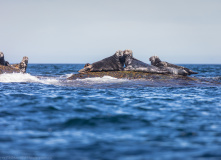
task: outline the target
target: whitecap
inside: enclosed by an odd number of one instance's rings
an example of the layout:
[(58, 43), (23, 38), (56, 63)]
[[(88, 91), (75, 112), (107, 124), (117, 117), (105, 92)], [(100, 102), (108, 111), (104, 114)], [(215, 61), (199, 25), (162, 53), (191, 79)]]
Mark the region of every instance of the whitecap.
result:
[(127, 79), (120, 79), (109, 76), (104, 76), (102, 77), (98, 77), (88, 78), (82, 79), (78, 79), (75, 81), (80, 81), (88, 83), (118, 83), (127, 81)]
[(5, 74), (0, 74), (0, 82), (3, 83), (9, 83), (18, 82), (16, 83), (24, 82), (35, 83), (52, 84), (56, 84), (60, 81), (58, 80), (57, 79), (52, 77), (53, 78), (49, 77), (39, 77), (33, 76), (27, 73), (3, 73)]
[(4, 83), (19, 82), (38, 82), (39, 80), (38, 78), (27, 73), (23, 74), (24, 73), (3, 73), (5, 74), (0, 74), (0, 82)]

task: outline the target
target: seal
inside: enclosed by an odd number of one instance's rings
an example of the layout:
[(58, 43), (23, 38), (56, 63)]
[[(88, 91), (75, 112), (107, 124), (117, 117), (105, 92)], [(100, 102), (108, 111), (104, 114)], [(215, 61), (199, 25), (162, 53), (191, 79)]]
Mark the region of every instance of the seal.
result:
[(198, 73), (191, 70), (187, 68), (180, 66), (176, 65), (166, 62), (160, 60), (158, 56), (153, 56), (148, 59), (151, 61), (151, 65), (167, 70), (170, 74), (181, 75), (185, 76), (193, 74), (198, 74)]
[(27, 66), (28, 64), (28, 60), (29, 60), (27, 56), (24, 56), (22, 60), (19, 64), (15, 64), (11, 65), (13, 67), (20, 70), (22, 73), (26, 73)]
[(93, 72), (110, 71), (122, 71), (124, 66), (124, 60), (123, 51), (119, 50), (115, 52), (115, 54), (102, 60), (91, 64), (87, 63), (84, 67), (84, 68), (78, 71), (80, 73), (89, 72)]
[(24, 56), (21, 62), (20, 61), (19, 70), (20, 68), (21, 72), (26, 73), (27, 66), (28, 64), (28, 60), (29, 60), (27, 56)]
[(0, 52), (0, 65), (7, 66), (9, 66), (9, 62), (7, 61), (5, 61), (3, 52)]
[(125, 66), (127, 66), (123, 69), (126, 71), (133, 71), (142, 72), (151, 73), (166, 74), (169, 72), (165, 70), (154, 66), (152, 66), (137, 59), (133, 57), (133, 53), (132, 50), (127, 49), (125, 50), (124, 50), (123, 54), (125, 58)]

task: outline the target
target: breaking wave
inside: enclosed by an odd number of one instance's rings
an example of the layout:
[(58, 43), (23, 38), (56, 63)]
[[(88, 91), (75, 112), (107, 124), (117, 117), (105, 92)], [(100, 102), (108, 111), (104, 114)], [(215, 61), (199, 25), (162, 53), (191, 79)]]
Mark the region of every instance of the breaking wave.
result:
[(198, 80), (193, 82), (191, 80), (190, 82), (186, 81), (167, 81), (165, 84), (165, 81), (160, 81), (140, 80), (136, 80), (120, 79), (109, 76), (98, 77), (81, 79), (73, 80), (68, 80), (66, 79), (72, 75), (73, 74), (65, 74), (60, 76), (54, 77), (38, 76), (34, 76), (27, 73), (23, 74), (24, 73), (7, 73), (3, 74), (0, 74), (0, 83), (37, 83), (49, 85), (63, 86), (91, 88), (111, 88), (128, 87), (132, 87), (134, 88), (143, 86), (156, 87), (169, 87), (174, 86), (172, 87), (192, 86), (220, 86), (220, 81), (221, 83), (220, 77), (198, 78)]
[(6, 73), (0, 75), (0, 82), (3, 83), (39, 83), (57, 85), (63, 85), (68, 84), (69, 81), (72, 85), (76, 84), (77, 86), (80, 84), (103, 84), (114, 83), (118, 83), (127, 81), (129, 80), (123, 79), (118, 79), (113, 77), (107, 76), (105, 76), (101, 78), (100, 77), (81, 79), (74, 80), (72, 81), (66, 79), (72, 75), (70, 74), (63, 75), (59, 77), (52, 77), (34, 76), (27, 73), (23, 74), (24, 73)]
[(38, 82), (39, 80), (38, 78), (27, 73), (26, 74), (20, 73), (3, 73), (5, 74), (1, 74), (0, 77), (0, 82), (6, 83), (17, 82)]
[(114, 83), (125, 82), (129, 80), (127, 79), (120, 79), (109, 76), (104, 76), (102, 77), (87, 78), (83, 79), (78, 79), (75, 81), (80, 81), (88, 83)]
[(11, 83), (15, 82), (19, 83), (23, 82), (32, 83), (39, 83), (50, 84), (54, 84), (58, 83), (59, 80), (55, 79), (56, 78), (44, 77), (40, 77), (42, 78), (35, 76), (33, 76), (27, 73), (23, 74), (24, 73), (5, 73), (0, 75), (0, 82), (5, 83)]

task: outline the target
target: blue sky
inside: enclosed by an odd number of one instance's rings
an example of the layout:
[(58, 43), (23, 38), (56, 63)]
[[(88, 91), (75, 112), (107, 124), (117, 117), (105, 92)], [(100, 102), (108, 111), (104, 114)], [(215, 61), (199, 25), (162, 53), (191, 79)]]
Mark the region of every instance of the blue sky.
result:
[(102, 59), (112, 55), (117, 50), (132, 49), (135, 57), (147, 63), (150, 56), (157, 55), (163, 60), (174, 63), (211, 63), (220, 64), (221, 60), (221, 17), (221, 0), (92, 0), (8, 0), (0, 0), (0, 7), (1, 11), (0, 18), (1, 22), (0, 29), (0, 51), (4, 51), (5, 59), (12, 63), (21, 61), (23, 56), (28, 56), (31, 63), (91, 63)]

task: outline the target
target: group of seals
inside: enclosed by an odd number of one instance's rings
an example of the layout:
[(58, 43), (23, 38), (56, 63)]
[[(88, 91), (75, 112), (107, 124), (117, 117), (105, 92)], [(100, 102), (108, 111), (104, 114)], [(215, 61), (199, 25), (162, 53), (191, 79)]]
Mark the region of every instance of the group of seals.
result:
[(96, 62), (92, 64), (87, 63), (84, 67), (84, 68), (78, 71), (79, 73), (90, 72), (111, 71), (133, 71), (150, 73), (167, 74), (182, 75), (184, 76), (192, 74), (197, 74), (197, 73), (187, 68), (168, 63), (169, 62), (163, 62), (158, 58), (160, 57), (154, 56), (150, 57), (151, 65), (148, 64), (134, 58), (132, 50), (127, 49), (123, 51), (119, 50), (113, 55), (100, 61)]
[(8, 61), (5, 61), (3, 52), (0, 52), (0, 65), (9, 67), (10, 68), (13, 70), (13, 68), (16, 70), (18, 70), (23, 73), (26, 73), (26, 71), (28, 63), (28, 57), (24, 56), (22, 60), (19, 64), (14, 64), (10, 65)]
[(153, 56), (148, 59), (151, 61), (151, 65), (161, 68), (168, 71), (170, 74), (181, 75), (185, 75), (183, 76), (194, 74), (198, 74), (198, 73), (191, 70), (187, 68), (180, 66), (176, 65), (166, 62), (160, 60), (158, 56)]
[(155, 67), (136, 59), (136, 58), (133, 57), (133, 53), (132, 50), (128, 50), (128, 49), (123, 52), (123, 53), (125, 57), (125, 66), (127, 66), (123, 69), (126, 71), (133, 71), (144, 72), (151, 73), (166, 74), (167, 72), (162, 69)]
[[(92, 72), (113, 71), (133, 71), (151, 73), (164, 74), (168, 74), (181, 75), (185, 76), (193, 74), (199, 74), (187, 68), (169, 63), (167, 62), (161, 61), (158, 56), (153, 56), (148, 59), (151, 61), (151, 65), (150, 65), (139, 60), (133, 57), (133, 53), (132, 50), (127, 49), (123, 51), (119, 50), (115, 52), (115, 54), (102, 60), (96, 62), (91, 64), (87, 63), (84, 67), (84, 68), (78, 71), (79, 73)], [(0, 52), (0, 65), (5, 66), (6, 66), (19, 70), (23, 73), (26, 73), (26, 71), (28, 63), (28, 57), (25, 56), (19, 64), (16, 64), (10, 65), (8, 61), (5, 61), (3, 52)]]

